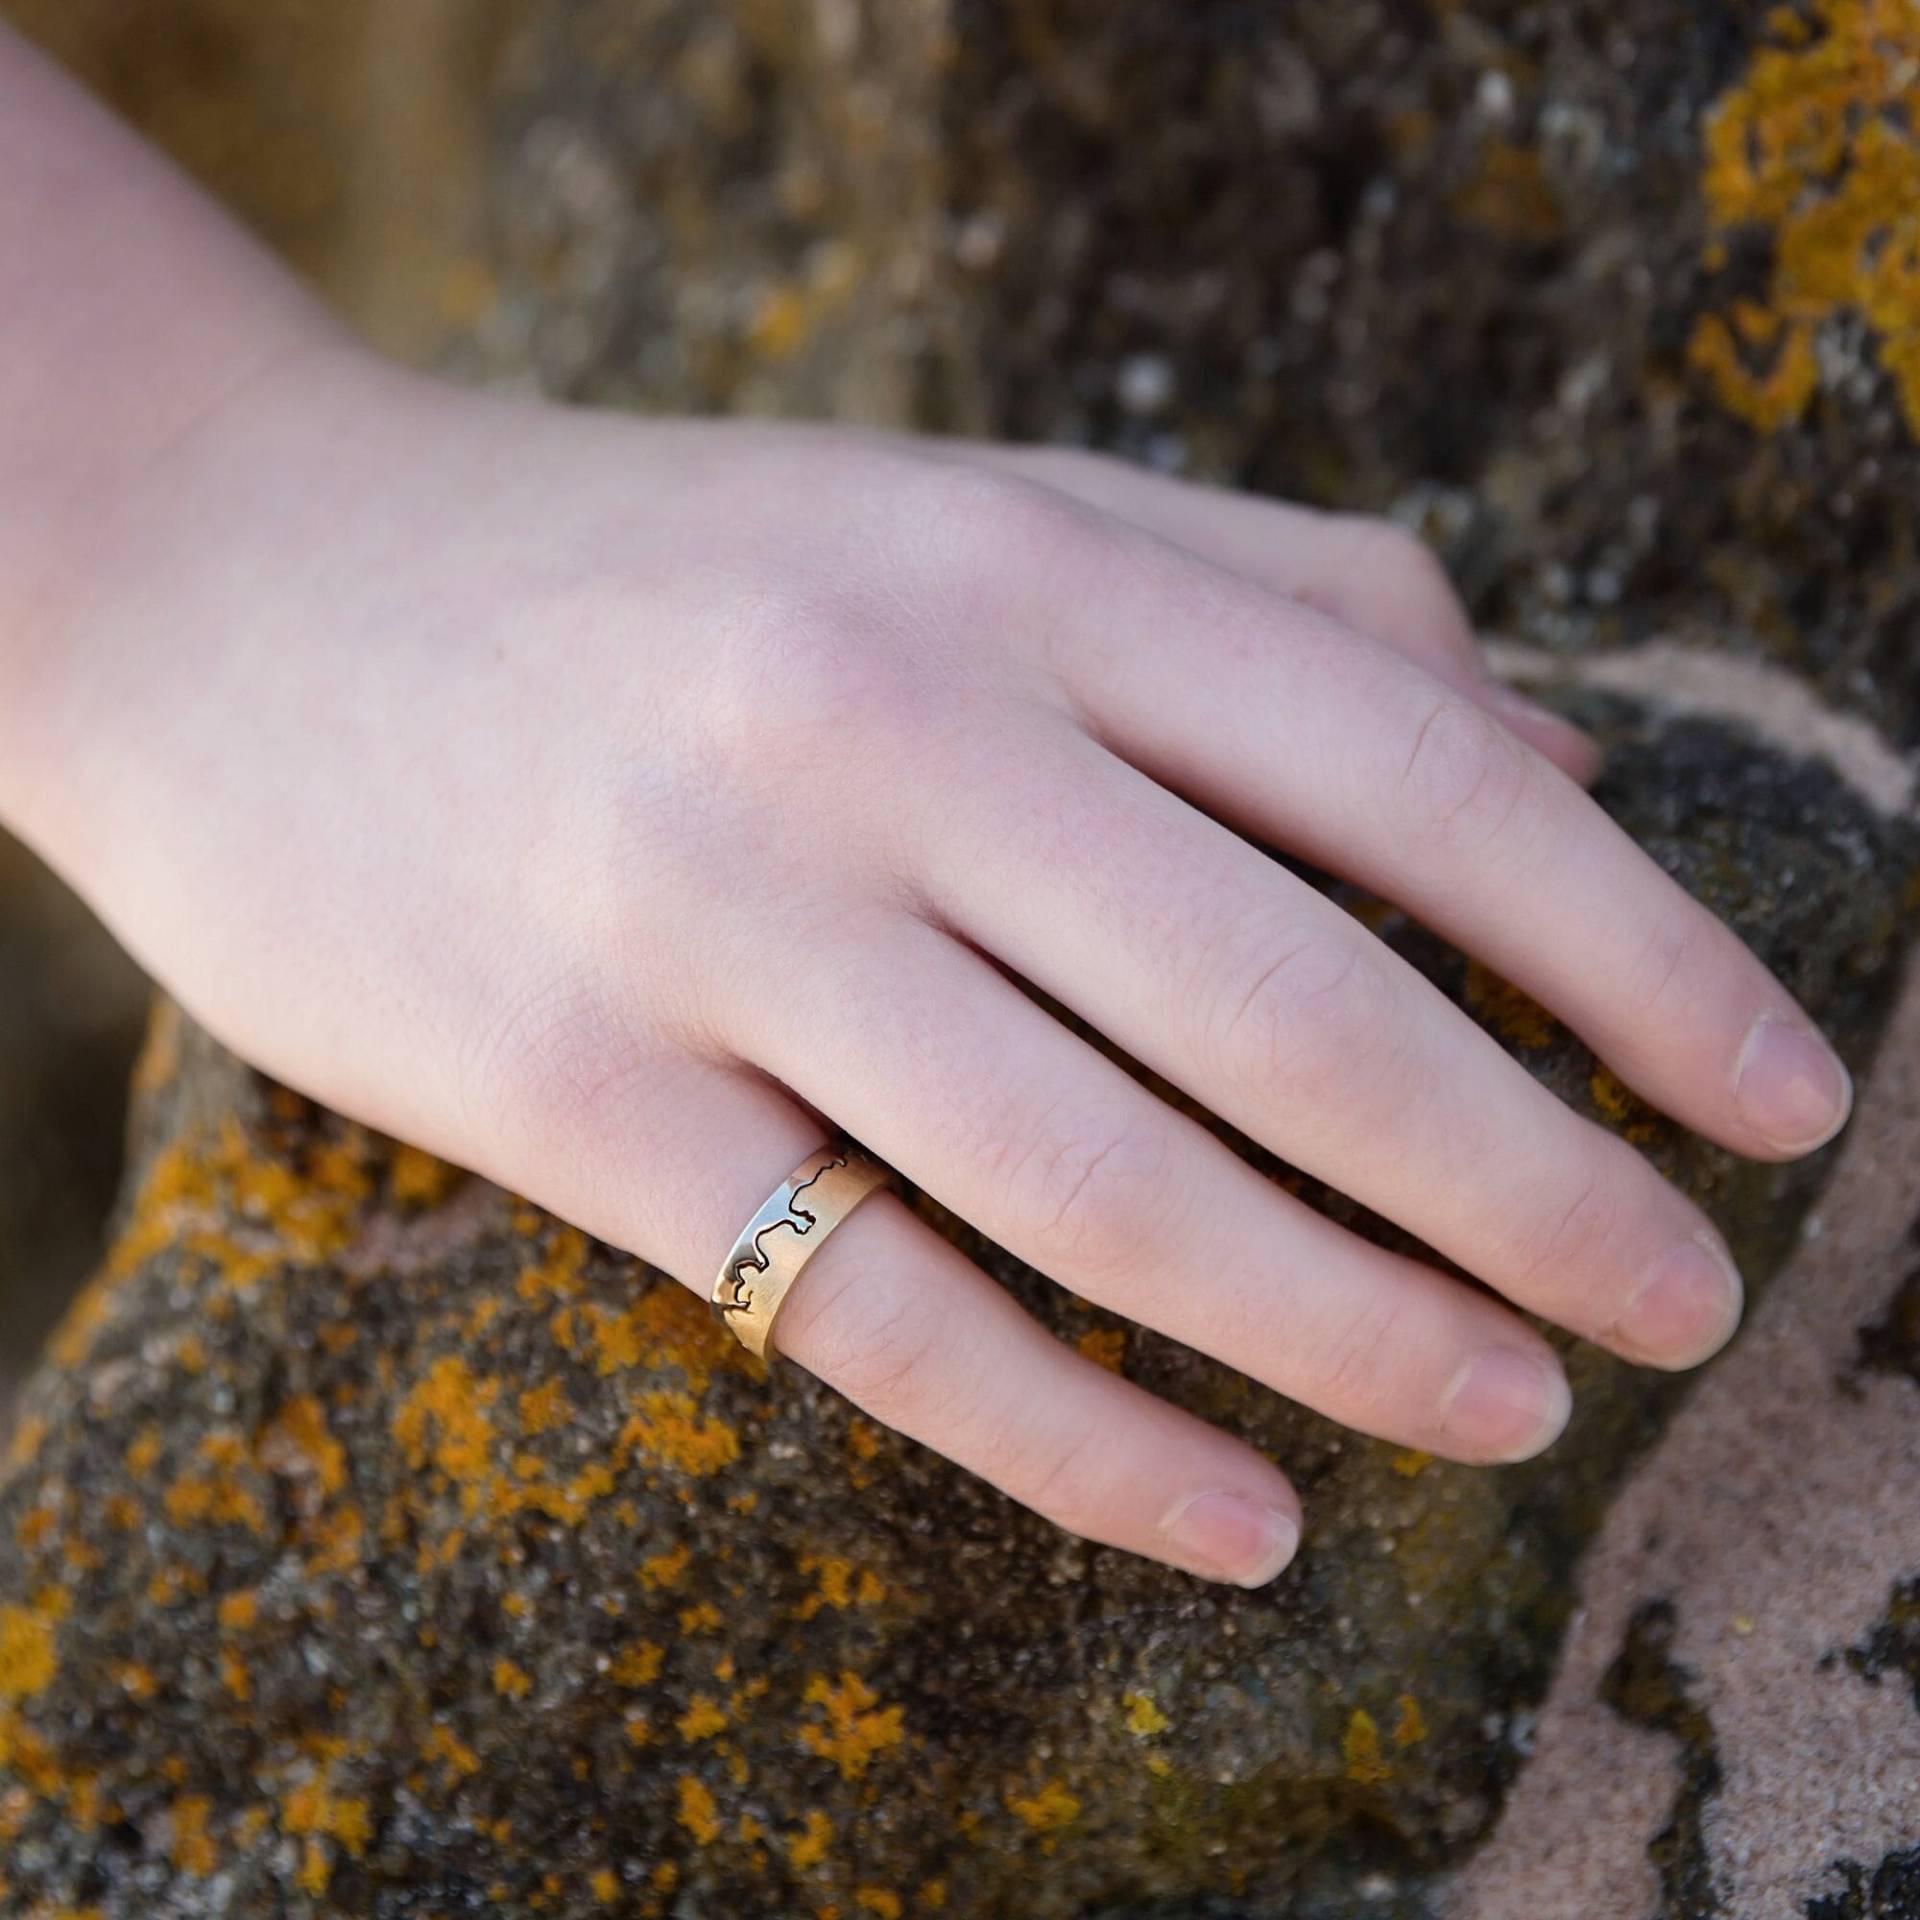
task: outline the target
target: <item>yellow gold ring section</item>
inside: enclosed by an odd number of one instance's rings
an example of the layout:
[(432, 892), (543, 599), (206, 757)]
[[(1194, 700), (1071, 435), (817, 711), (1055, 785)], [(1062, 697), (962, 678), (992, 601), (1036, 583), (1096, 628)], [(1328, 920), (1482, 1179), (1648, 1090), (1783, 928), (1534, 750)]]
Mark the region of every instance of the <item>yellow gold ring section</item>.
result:
[(857, 1149), (845, 1143), (823, 1147), (796, 1168), (747, 1223), (723, 1264), (711, 1294), (712, 1312), (752, 1353), (770, 1362), (775, 1359), (774, 1322), (782, 1304), (811, 1256), (838, 1225), (887, 1180), (886, 1169)]

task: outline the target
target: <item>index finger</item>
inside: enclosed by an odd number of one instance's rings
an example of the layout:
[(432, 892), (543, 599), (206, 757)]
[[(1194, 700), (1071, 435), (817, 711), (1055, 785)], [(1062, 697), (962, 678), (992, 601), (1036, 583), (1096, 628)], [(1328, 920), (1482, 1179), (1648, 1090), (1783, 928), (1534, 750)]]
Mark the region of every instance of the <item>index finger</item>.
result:
[(1214, 813), (1393, 900), (1557, 1013), (1639, 1094), (1724, 1145), (1755, 1158), (1789, 1158), (1819, 1147), (1845, 1123), (1852, 1091), (1845, 1069), (1801, 1008), (1727, 927), (1691, 898), (1575, 784), (1463, 696), (1388, 647), (1223, 572), (1116, 528), (1100, 530), (1098, 563), (1055, 570), (1073, 589), (1046, 612), (1061, 680), (1083, 720), (1121, 756)]

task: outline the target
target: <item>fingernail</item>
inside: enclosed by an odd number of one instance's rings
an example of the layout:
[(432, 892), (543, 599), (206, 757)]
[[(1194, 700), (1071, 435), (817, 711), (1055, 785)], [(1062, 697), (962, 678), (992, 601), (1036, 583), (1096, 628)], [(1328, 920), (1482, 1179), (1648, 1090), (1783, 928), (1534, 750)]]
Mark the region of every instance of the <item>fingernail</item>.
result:
[(1195, 1572), (1250, 1588), (1261, 1586), (1275, 1578), (1295, 1556), (1299, 1541), (1299, 1525), (1289, 1514), (1236, 1494), (1210, 1491), (1187, 1499), (1163, 1522), (1163, 1531), (1180, 1558)]
[(1442, 1399), (1441, 1430), (1447, 1440), (1478, 1458), (1511, 1462), (1531, 1456), (1552, 1442), (1564, 1428), (1571, 1411), (1571, 1391), (1559, 1367), (1512, 1348), (1494, 1347), (1481, 1353), (1461, 1367)]
[(1741, 1114), (1754, 1131), (1782, 1152), (1803, 1153), (1825, 1143), (1844, 1125), (1852, 1104), (1852, 1081), (1843, 1064), (1822, 1037), (1794, 1020), (1765, 1014), (1753, 1026), (1743, 1047), (1736, 1083), (1736, 1099)]
[(1714, 1236), (1704, 1234), (1673, 1249), (1637, 1289), (1615, 1329), (1616, 1337), (1636, 1354), (1664, 1366), (1685, 1367), (1698, 1364), (1723, 1347), (1739, 1323), (1744, 1289), (1732, 1259)]

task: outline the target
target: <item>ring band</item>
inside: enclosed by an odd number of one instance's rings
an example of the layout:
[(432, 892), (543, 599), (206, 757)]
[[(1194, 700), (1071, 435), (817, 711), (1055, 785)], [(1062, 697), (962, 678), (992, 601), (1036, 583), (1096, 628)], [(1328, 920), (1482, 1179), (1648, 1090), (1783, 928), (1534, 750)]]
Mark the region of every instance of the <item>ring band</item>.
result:
[(834, 1229), (888, 1179), (885, 1168), (847, 1143), (826, 1145), (807, 1158), (774, 1192), (742, 1230), (720, 1270), (709, 1301), (715, 1315), (753, 1354), (770, 1362), (776, 1358), (773, 1336), (775, 1318), (804, 1266)]

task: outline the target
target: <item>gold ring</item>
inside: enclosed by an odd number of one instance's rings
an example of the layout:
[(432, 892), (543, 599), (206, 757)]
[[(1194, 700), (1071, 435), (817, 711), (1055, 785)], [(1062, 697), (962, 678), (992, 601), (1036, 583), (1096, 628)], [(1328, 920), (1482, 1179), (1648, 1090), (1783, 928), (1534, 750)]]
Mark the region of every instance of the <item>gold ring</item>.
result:
[(712, 1312), (752, 1353), (770, 1362), (776, 1358), (773, 1335), (775, 1317), (808, 1260), (837, 1226), (888, 1179), (884, 1168), (857, 1149), (845, 1143), (825, 1146), (810, 1156), (778, 1187), (742, 1230), (720, 1271), (711, 1295)]

